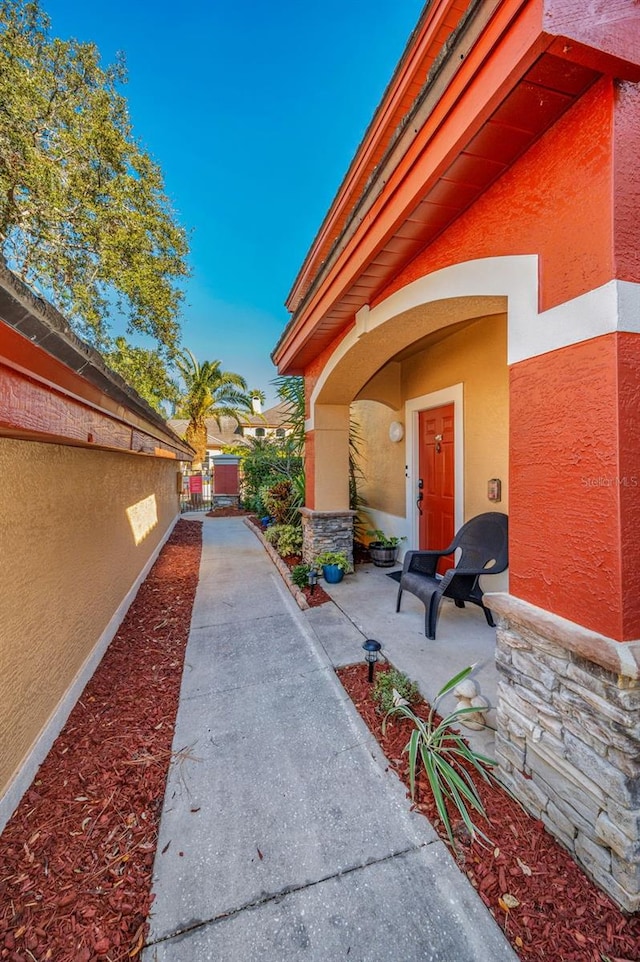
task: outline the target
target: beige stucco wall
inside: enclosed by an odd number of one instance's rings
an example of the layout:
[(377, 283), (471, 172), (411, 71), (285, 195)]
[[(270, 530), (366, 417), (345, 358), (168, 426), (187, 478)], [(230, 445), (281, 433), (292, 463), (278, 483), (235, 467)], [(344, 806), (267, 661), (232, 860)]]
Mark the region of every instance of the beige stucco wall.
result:
[[(402, 518), (405, 514), (405, 470), (406, 456), (404, 443), (393, 443), (389, 441), (389, 425), (394, 421), (404, 421), (404, 409), (393, 410), (384, 404), (373, 401), (361, 401), (353, 403), (352, 412), (354, 421), (358, 426), (358, 440), (359, 463), (364, 480), (357, 487), (366, 501), (367, 507)], [(362, 514), (366, 517), (366, 507)]]
[[(405, 516), (405, 467), (407, 456), (405, 443), (390, 443), (388, 436), (389, 425), (393, 420), (405, 421), (404, 405), (407, 401), (462, 383), (464, 394), (464, 519), (492, 509), (508, 512), (508, 385), (506, 316), (493, 316), (475, 322), (401, 362), (401, 387), (402, 405), (395, 410), (375, 401), (360, 401), (353, 404), (353, 412), (361, 427), (363, 472), (367, 481), (360, 487), (371, 508), (401, 517)], [(487, 480), (495, 477), (502, 479), (502, 501), (495, 505), (487, 499)]]
[(3, 576), (0, 597), (0, 797), (143, 568), (173, 523), (177, 513), (176, 475), (179, 466), (175, 461), (30, 442), (2, 438), (0, 442), (0, 546)]

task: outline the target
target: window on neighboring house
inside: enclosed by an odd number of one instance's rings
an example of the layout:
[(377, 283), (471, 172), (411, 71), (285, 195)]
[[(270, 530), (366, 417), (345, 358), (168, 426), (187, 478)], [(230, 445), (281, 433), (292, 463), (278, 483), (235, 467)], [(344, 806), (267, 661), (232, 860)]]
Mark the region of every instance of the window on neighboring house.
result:
[(264, 437), (265, 435), (265, 429), (261, 427), (259, 427), (255, 429), (255, 436), (258, 437)]
[(284, 437), (285, 435), (285, 430), (282, 428), (277, 428), (275, 433), (277, 437)]

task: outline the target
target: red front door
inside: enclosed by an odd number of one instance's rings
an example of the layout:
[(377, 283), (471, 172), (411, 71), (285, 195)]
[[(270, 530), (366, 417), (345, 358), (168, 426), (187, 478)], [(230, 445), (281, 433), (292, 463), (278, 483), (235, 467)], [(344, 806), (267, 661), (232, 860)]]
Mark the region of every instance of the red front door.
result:
[[(419, 519), (419, 548), (424, 549), (443, 549), (452, 541), (455, 530), (454, 492), (455, 487), (454, 438), (454, 404), (419, 412), (419, 465), (422, 499), (419, 503), (422, 512)], [(454, 565), (453, 555), (441, 559), (437, 571), (442, 573)]]

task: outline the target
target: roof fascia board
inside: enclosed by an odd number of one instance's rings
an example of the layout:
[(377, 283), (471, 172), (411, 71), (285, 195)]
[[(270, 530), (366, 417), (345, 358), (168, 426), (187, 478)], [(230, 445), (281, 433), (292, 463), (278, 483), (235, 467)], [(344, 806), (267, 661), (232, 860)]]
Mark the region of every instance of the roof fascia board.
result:
[[(416, 77), (426, 51), (449, 13), (452, 0), (439, 0), (426, 3), (419, 21), (409, 37), (404, 51), (384, 92), (344, 178), (297, 275), (285, 303), (291, 312), (296, 310), (305, 292), (304, 286), (324, 243), (343, 214), (345, 207), (353, 203), (353, 192), (372, 155), (382, 140), (390, 136), (389, 128), (395, 109)], [(470, 7), (478, 6), (482, 0), (474, 0)], [(495, 6), (496, 0), (492, 0), (489, 6)]]

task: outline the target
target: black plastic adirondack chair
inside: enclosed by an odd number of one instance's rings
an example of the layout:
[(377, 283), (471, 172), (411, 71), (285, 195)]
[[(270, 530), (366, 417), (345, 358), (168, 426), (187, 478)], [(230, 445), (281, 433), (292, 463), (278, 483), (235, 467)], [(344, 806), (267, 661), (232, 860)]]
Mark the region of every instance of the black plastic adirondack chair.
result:
[[(405, 554), (397, 599), (396, 612), (400, 610), (402, 592), (408, 591), (418, 597), (425, 605), (425, 635), (430, 639), (435, 639), (437, 620), (441, 597), (453, 598), (457, 607), (464, 607), (468, 601), (481, 607), (490, 626), (495, 627), (490, 610), (484, 606), (479, 581), (480, 576), (500, 573), (508, 567), (508, 516), (499, 512), (488, 512), (475, 517), (462, 526), (449, 546), (442, 550), (410, 551)], [(456, 566), (446, 571), (442, 577), (436, 576), (436, 567), (440, 558), (453, 553), (458, 548), (461, 552)]]

